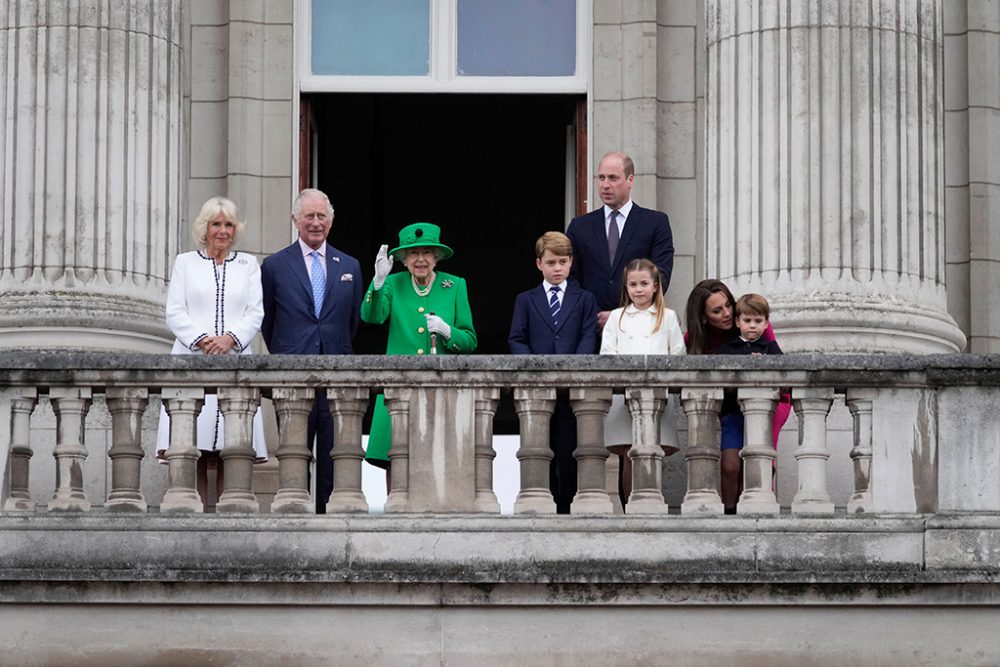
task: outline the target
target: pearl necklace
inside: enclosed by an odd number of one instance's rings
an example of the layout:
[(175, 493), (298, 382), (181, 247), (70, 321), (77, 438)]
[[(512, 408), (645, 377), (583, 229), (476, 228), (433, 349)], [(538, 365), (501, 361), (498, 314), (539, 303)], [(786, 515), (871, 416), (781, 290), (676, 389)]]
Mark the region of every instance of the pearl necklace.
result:
[(436, 274), (432, 273), (429, 281), (427, 285), (423, 287), (419, 286), (413, 276), (411, 274), (411, 284), (416, 294), (421, 297), (426, 297), (429, 293), (433, 286), (434, 279), (436, 278)]

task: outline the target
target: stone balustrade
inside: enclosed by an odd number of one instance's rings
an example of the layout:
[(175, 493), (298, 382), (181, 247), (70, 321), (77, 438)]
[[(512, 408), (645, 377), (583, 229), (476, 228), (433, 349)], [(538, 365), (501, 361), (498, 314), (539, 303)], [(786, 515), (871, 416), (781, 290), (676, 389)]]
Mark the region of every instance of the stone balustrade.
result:
[[(307, 417), (316, 389), (326, 389), (335, 425), (335, 478), (329, 513), (367, 513), (368, 505), (362, 489), (362, 420), (372, 393), (383, 389), (395, 426), (391, 454), (393, 472), (385, 513), (499, 513), (493, 489), (493, 420), (502, 391), (512, 393), (520, 424), (520, 486), (514, 513), (553, 513), (556, 508), (548, 489), (549, 461), (548, 424), (558, 391), (567, 391), (578, 422), (578, 487), (573, 514), (611, 514), (613, 505), (605, 488), (604, 420), (614, 392), (624, 392), (633, 420), (633, 486), (628, 505), (629, 514), (665, 514), (659, 424), (669, 394), (677, 394), (687, 425), (683, 451), (686, 489), (679, 511), (681, 517), (720, 515), (718, 413), (725, 389), (736, 390), (746, 419), (743, 491), (737, 508), (740, 515), (773, 516), (781, 512), (771, 483), (776, 457), (772, 443), (772, 416), (782, 391), (790, 390), (799, 434), (794, 456), (798, 489), (789, 509), (792, 515), (820, 517), (836, 513), (827, 485), (833, 466), (851, 466), (854, 483), (846, 509), (851, 514), (1000, 509), (998, 452), (978, 445), (996, 440), (998, 427), (988, 419), (1000, 387), (1000, 356), (786, 355), (782, 357), (545, 357), (479, 356), (430, 358), (369, 356), (337, 357), (266, 356), (211, 358), (178, 356), (4, 352), (0, 356), (0, 390), (10, 403), (9, 482), (2, 509), (16, 514), (40, 511), (28, 491), (34, 467), (30, 418), (40, 396), (47, 395), (56, 418), (55, 487), (46, 509), (51, 512), (88, 512), (94, 504), (109, 512), (146, 512), (149, 502), (140, 489), (141, 460), (152, 454), (153, 442), (142, 442), (139, 424), (152, 396), (159, 395), (173, 423), (167, 457), (168, 486), (158, 510), (165, 515), (202, 512), (196, 485), (195, 417), (207, 393), (216, 393), (226, 422), (225, 487), (216, 510), (221, 513), (257, 513), (260, 507), (253, 490), (251, 420), (262, 396), (271, 397), (279, 420), (278, 487), (271, 509), (275, 514), (312, 512), (308, 486)], [(88, 498), (81, 478), (88, 450), (85, 425), (92, 398), (103, 393), (111, 420), (111, 487), (106, 498)], [(827, 418), (839, 395), (850, 410), (854, 428), (849, 459), (833, 460), (827, 442)]]

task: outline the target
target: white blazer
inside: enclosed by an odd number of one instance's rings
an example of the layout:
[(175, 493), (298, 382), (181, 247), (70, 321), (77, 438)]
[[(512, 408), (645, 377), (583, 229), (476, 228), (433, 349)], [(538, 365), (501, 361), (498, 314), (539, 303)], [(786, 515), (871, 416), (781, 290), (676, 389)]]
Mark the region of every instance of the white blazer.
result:
[(654, 333), (653, 329), (656, 317), (655, 305), (641, 311), (631, 304), (624, 308), (618, 308), (612, 311), (604, 327), (602, 337), (601, 354), (665, 354), (682, 355), (687, 353), (677, 314), (672, 310), (665, 308), (660, 329)]
[(173, 354), (200, 353), (195, 343), (203, 337), (232, 333), (237, 342), (232, 353), (249, 353), (251, 341), (260, 329), (263, 316), (262, 293), (259, 264), (254, 256), (241, 252), (232, 252), (223, 264), (217, 266), (214, 259), (199, 250), (180, 254), (175, 260), (166, 301), (166, 323), (176, 338), (172, 351)]

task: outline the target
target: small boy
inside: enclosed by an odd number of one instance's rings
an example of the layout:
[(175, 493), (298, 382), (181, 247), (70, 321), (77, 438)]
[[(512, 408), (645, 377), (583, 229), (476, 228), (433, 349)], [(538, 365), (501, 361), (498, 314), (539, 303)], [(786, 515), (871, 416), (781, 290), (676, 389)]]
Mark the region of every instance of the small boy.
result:
[[(738, 298), (735, 307), (736, 323), (741, 333), (725, 343), (716, 350), (716, 354), (760, 356), (764, 355), (783, 354), (776, 341), (761, 338), (769, 326), (769, 305), (765, 297), (751, 293)], [(744, 418), (740, 409), (735, 390), (727, 390), (720, 410), (722, 463), (722, 498), (726, 514), (734, 514), (739, 492), (739, 475), (741, 464), (739, 453), (743, 447), (744, 435)]]
[[(572, 243), (562, 232), (546, 232), (535, 243), (536, 265), (544, 277), (541, 285), (517, 295), (508, 342), (513, 354), (595, 354), (597, 347), (597, 307), (595, 297), (575, 282), (568, 282), (572, 260)], [(568, 514), (577, 488), (576, 461), (573, 456), (576, 445), (576, 422), (566, 392), (559, 392), (550, 425), (550, 445), (554, 453), (550, 468), (550, 487), (559, 513)]]

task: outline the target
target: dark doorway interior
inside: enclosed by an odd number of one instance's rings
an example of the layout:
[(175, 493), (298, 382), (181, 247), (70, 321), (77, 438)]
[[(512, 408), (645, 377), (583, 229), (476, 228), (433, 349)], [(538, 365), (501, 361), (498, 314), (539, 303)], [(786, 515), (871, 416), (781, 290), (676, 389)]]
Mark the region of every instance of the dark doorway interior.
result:
[[(317, 186), (330, 196), (336, 210), (330, 243), (361, 260), (366, 285), (372, 279), (375, 254), (382, 243), (395, 247), (399, 229), (412, 222), (429, 221), (442, 227), (442, 241), (455, 249), (454, 257), (441, 264), (441, 269), (467, 279), (481, 354), (508, 354), (507, 338), (515, 295), (542, 279), (534, 264), (533, 243), (543, 232), (565, 228), (567, 128), (573, 125), (579, 96), (549, 95), (326, 94), (309, 96), (317, 135)], [(363, 325), (354, 346), (357, 353), (383, 353), (386, 347), (386, 328)], [(497, 414), (496, 432), (517, 432), (510, 413)]]

